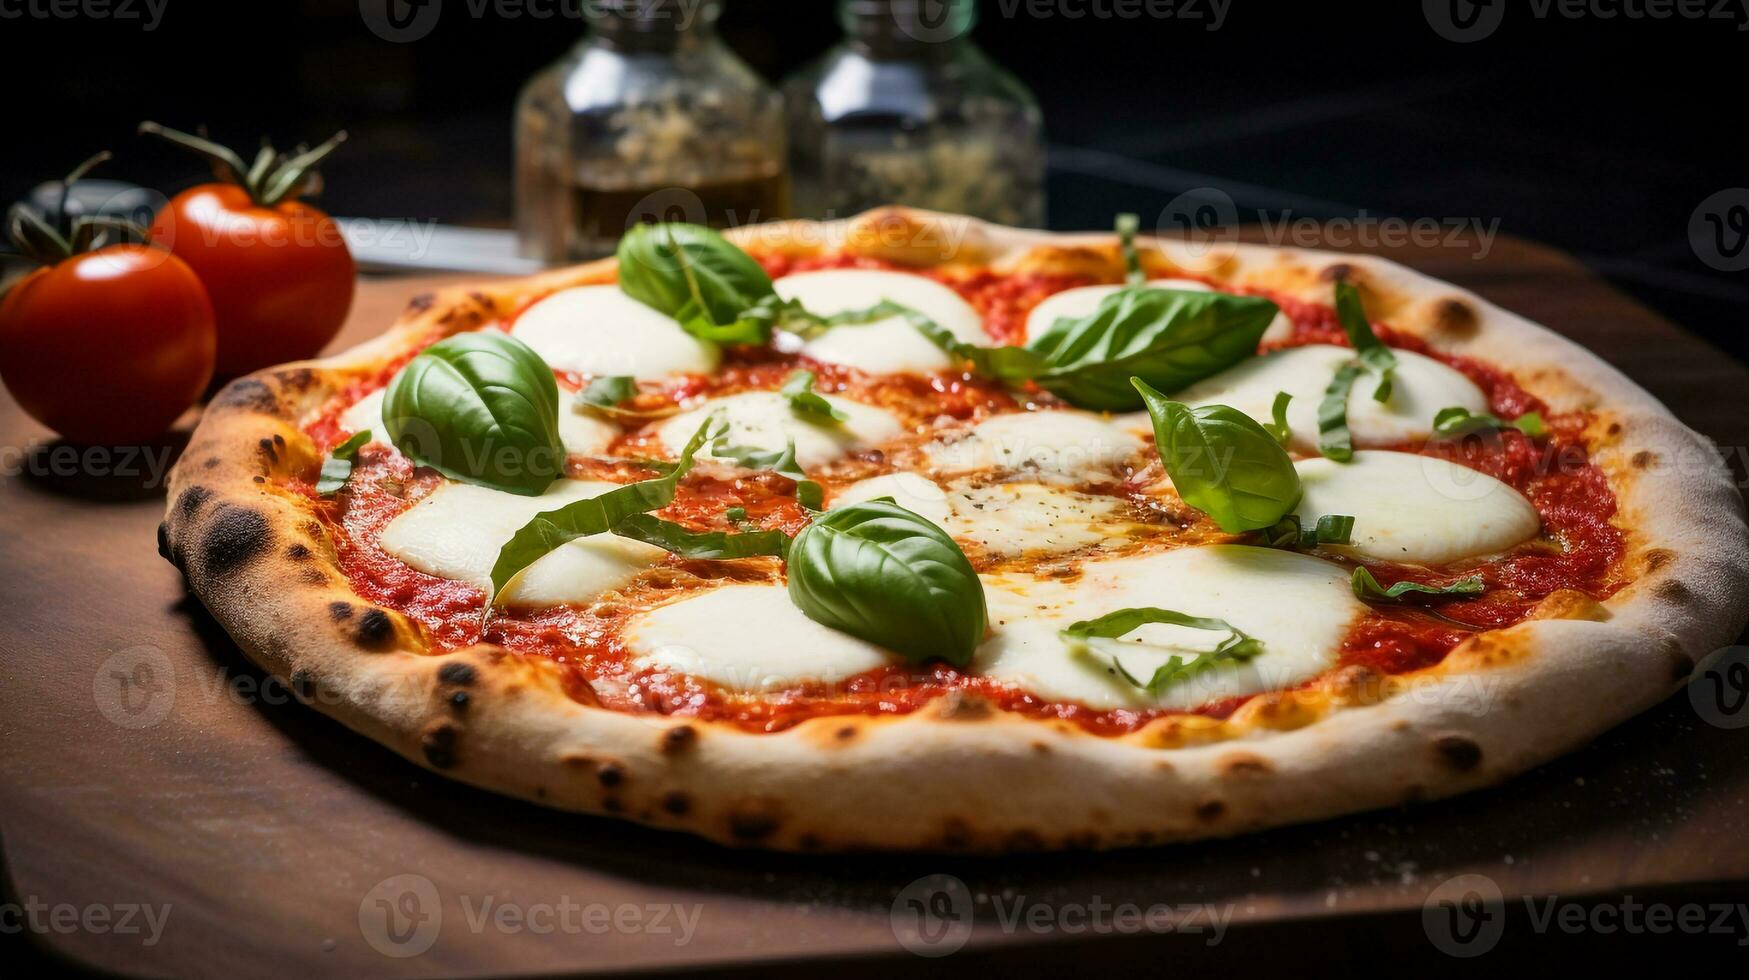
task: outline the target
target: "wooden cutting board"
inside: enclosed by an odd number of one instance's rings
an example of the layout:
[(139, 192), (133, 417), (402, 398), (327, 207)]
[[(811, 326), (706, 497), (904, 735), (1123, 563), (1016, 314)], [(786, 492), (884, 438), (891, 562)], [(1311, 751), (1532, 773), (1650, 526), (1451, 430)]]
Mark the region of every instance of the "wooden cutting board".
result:
[[(11, 903), (37, 902), (37, 943), (88, 968), (144, 974), (461, 976), (737, 966), (873, 975), (895, 969), (1070, 968), (1135, 959), (1157, 964), (1356, 963), (1434, 953), (1421, 914), (1431, 890), (1456, 874), (1481, 874), (1514, 897), (1740, 893), (1749, 878), (1749, 848), (1743, 844), (1749, 756), (1739, 734), (1704, 723), (1681, 695), (1568, 757), (1496, 789), (1449, 801), (1219, 842), (1155, 850), (992, 859), (898, 856), (813, 858), (730, 851), (680, 836), (543, 810), (457, 785), (417, 769), (291, 700), (247, 663), (155, 550), (163, 468), (174, 443), (137, 457), (89, 458), (56, 443), (0, 395), (0, 582), (0, 826)], [(1480, 260), (1471, 244), (1385, 252), (1567, 334), (1614, 362), (1722, 446), (1749, 447), (1749, 372), (1548, 249), (1503, 238)], [(1075, 910), (1098, 919), (1101, 905), (1166, 906), (1168, 919), (1201, 902), (1230, 917), (1216, 944), (1209, 929), (1103, 935)], [(919, 959), (896, 941), (930, 875), (953, 875), (966, 889), (947, 888), (937, 952), (970, 938), (952, 957)], [(337, 350), (378, 332), (428, 279), (366, 282)], [(1531, 927), (1508, 917), (1506, 950)], [(1022, 906), (1029, 919), (1003, 925)]]

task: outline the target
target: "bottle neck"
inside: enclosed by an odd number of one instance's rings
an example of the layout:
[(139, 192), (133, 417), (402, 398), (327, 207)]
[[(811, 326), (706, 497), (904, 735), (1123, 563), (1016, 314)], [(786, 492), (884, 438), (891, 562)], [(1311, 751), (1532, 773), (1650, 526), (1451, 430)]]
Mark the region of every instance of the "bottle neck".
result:
[(850, 43), (860, 51), (883, 58), (929, 59), (950, 56), (954, 51), (969, 43), (967, 39), (977, 20), (976, 0), (838, 0), (838, 20)]
[(590, 31), (590, 40), (621, 50), (654, 53), (675, 51), (708, 43), (715, 38), (715, 24), (722, 11), (721, 0), (584, 0), (582, 6)]

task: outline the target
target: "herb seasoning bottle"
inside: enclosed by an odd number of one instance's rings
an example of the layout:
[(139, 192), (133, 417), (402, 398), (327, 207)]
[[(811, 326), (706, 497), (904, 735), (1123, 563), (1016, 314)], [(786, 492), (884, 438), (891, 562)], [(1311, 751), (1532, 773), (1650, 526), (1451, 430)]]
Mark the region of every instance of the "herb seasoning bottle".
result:
[(792, 144), (791, 163), (798, 213), (807, 217), (841, 217), (883, 204), (899, 204), (972, 215), (1005, 224), (1040, 227), (1044, 219), (1044, 151), (1040, 111), (1028, 87), (988, 58), (969, 38), (977, 13), (975, 0), (837, 0), (837, 15), (846, 40), (783, 83)]
[(591, 258), (610, 253), (627, 227), (642, 220), (682, 220), (721, 228), (788, 217), (789, 196), (781, 98), (721, 42), (714, 27), (722, 8), (721, 0), (596, 0), (581, 7), (590, 23), (589, 35), (562, 59), (531, 78), (520, 95), (516, 111), (516, 222), (520, 248), (524, 255), (555, 262)]

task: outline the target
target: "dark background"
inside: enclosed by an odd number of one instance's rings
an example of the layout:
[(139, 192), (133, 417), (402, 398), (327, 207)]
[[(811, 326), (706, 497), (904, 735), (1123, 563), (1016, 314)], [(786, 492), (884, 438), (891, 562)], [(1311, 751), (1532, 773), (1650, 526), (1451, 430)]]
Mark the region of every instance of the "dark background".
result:
[[(1749, 350), (1739, 328), (1749, 304), (1749, 274), (1709, 268), (1689, 242), (1690, 217), (1710, 194), (1749, 183), (1744, 173), (1743, 66), (1749, 43), (1737, 20), (1535, 17), (1528, 3), (1511, 3), (1497, 32), (1478, 43), (1456, 44), (1435, 33), (1421, 3), (1309, 4), (1233, 0), (1220, 29), (1209, 31), (1209, 0), (1188, 7), (1202, 19), (1096, 17), (1111, 0), (1062, 0), (1048, 19), (1028, 15), (1028, 3), (986, 0), (975, 40), (1039, 94), (1051, 146), (1050, 221), (1055, 228), (1106, 227), (1118, 209), (1154, 215), (1183, 190), (1213, 185), (1230, 192), (1243, 218), (1389, 216), (1480, 222), (1566, 249), (1652, 307), (1740, 355)], [(0, 20), (0, 57), (10, 68), (10, 119), (0, 160), (0, 197), (12, 199), (103, 146), (119, 153), (107, 174), (174, 189), (201, 176), (199, 164), (131, 134), (143, 117), (183, 128), (207, 124), (214, 135), (247, 148), (262, 134), (285, 144), (320, 140), (343, 126), (355, 137), (328, 165), (324, 206), (338, 214), (504, 225), (510, 217), (510, 115), (519, 85), (582, 36), (579, 20), (472, 14), (466, 0), (448, 0), (435, 31), (418, 43), (390, 44), (367, 30), (357, 0), (165, 1), (163, 20), (150, 32), (137, 20), (22, 16)], [(828, 0), (729, 0), (721, 33), (746, 60), (774, 82), (829, 46), (837, 34)], [(0, 0), (0, 10), (19, 12), (29, 0)]]

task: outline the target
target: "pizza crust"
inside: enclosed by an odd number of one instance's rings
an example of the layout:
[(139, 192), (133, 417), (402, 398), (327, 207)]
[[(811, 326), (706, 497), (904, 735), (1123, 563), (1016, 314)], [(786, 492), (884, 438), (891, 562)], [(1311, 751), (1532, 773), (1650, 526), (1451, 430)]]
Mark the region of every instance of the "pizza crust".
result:
[[(612, 815), (734, 844), (794, 850), (883, 849), (974, 851), (1110, 847), (1214, 837), (1457, 793), (1503, 780), (1580, 744), (1677, 690), (1699, 659), (1738, 636), (1747, 615), (1749, 537), (1739, 496), (1717, 450), (1626, 377), (1576, 344), (1455, 288), (1379, 258), (1238, 245), (1212, 265), (1170, 243), (1152, 243), (1151, 274), (1190, 272), (1323, 302), (1334, 278), (1359, 285), (1374, 316), (1445, 351), (1508, 363), (1519, 381), (1556, 409), (1594, 412), (1593, 455), (1611, 479), (1629, 546), (1624, 561), (1633, 580), (1605, 603), (1571, 592), (1550, 596), (1529, 622), (1469, 639), (1433, 669), (1387, 678), (1353, 667), (1306, 690), (1255, 697), (1227, 720), (1171, 716), (1121, 738), (1007, 713), (976, 697), (951, 692), (909, 716), (825, 716), (770, 735), (694, 719), (620, 713), (579, 702), (554, 664), (486, 645), (442, 655), (428, 653), (415, 623), (360, 599), (346, 583), (321, 523), (273, 481), (315, 473), (321, 456), (300, 426), (334, 396), (398, 363), (413, 346), (489, 322), (562, 287), (612, 281), (612, 261), (417, 298), (387, 335), (331, 359), (273, 368), (230, 383), (213, 401), (173, 473), (160, 549), (245, 652), (309, 704), (419, 764), (465, 782), (567, 810)], [(909, 265), (985, 263), (1013, 271), (1122, 275), (1112, 235), (1057, 235), (1006, 229), (955, 216), (888, 208), (836, 223), (788, 222), (739, 230), (734, 237), (763, 249), (803, 255), (842, 249)]]

